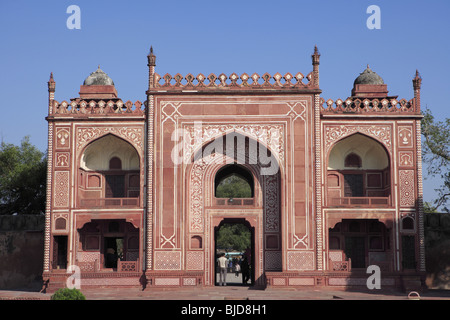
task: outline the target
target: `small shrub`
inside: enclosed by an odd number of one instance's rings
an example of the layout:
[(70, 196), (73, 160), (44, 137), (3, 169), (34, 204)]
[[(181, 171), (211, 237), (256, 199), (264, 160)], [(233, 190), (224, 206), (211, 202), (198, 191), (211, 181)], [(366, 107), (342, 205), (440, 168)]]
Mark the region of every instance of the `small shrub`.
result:
[(51, 296), (51, 300), (86, 300), (85, 296), (82, 294), (80, 290), (76, 289), (62, 288), (63, 289), (59, 289)]

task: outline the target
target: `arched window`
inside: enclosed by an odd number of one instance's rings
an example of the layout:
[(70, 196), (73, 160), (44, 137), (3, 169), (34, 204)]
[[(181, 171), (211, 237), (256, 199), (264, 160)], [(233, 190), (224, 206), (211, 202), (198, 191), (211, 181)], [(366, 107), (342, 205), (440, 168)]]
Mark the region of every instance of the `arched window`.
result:
[(112, 157), (109, 162), (109, 169), (112, 170), (121, 170), (122, 168), (122, 164), (120, 158), (116, 157)]
[(361, 159), (358, 155), (354, 153), (351, 153), (346, 156), (344, 164), (345, 167), (359, 168), (362, 167), (362, 163)]
[(413, 230), (414, 228), (414, 220), (410, 217), (404, 217), (402, 221), (402, 225), (404, 230)]
[(248, 170), (241, 166), (237, 165), (228, 165), (217, 172), (215, 179), (215, 198), (254, 198), (254, 182), (252, 174)]
[(202, 237), (200, 236), (192, 236), (191, 239), (191, 249), (202, 249)]

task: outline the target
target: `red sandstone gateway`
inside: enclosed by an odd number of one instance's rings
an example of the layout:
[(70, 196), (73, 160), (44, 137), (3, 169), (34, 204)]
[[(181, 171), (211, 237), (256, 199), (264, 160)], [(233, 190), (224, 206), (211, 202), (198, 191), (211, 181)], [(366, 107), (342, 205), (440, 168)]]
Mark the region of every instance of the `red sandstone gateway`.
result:
[[(381, 271), (381, 285), (408, 288), (421, 286), (425, 270), (422, 198), (420, 124), (420, 79), (418, 72), (413, 80), (414, 98), (409, 101), (390, 95), (381, 77), (368, 67), (355, 81), (351, 96), (343, 100), (323, 100), (319, 84), (319, 54), (316, 47), (312, 59), (313, 71), (305, 76), (301, 72), (282, 74), (159, 75), (155, 71), (155, 56), (152, 49), (148, 56), (149, 78), (146, 103), (125, 101), (119, 98), (113, 82), (100, 68), (89, 76), (81, 87), (78, 98), (60, 102), (55, 101), (55, 82), (52, 75), (49, 82), (48, 149), (48, 177), (44, 268), (45, 285), (48, 291), (67, 285), (74, 269), (82, 287), (121, 286), (145, 288), (211, 286), (216, 284), (217, 231), (225, 224), (243, 224), (251, 233), (251, 245), (245, 253), (250, 269), (250, 285), (277, 287), (293, 286), (332, 287), (367, 286), (367, 268), (375, 264)], [(222, 197), (216, 192), (220, 183), (232, 174), (239, 177), (251, 188), (251, 195)]]

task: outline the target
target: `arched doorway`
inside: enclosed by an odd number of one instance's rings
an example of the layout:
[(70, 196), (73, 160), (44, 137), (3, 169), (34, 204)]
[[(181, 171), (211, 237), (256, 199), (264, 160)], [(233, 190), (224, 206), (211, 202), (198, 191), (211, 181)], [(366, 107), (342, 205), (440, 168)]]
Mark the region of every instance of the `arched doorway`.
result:
[[(255, 285), (265, 285), (265, 271), (281, 271), (282, 264), (281, 257), (282, 246), (281, 227), (281, 193), (282, 175), (278, 158), (262, 143), (242, 134), (236, 132), (232, 132), (206, 143), (192, 154), (193, 162), (186, 167), (186, 186), (185, 193), (187, 201), (186, 219), (187, 239), (191, 245), (189, 255), (194, 256), (200, 256), (199, 249), (203, 251), (202, 257), (203, 261), (202, 268), (205, 272), (204, 284), (214, 286), (216, 279), (216, 264), (215, 239), (216, 229), (224, 219), (243, 219), (249, 223), (254, 230), (252, 256), (253, 278), (251, 282)], [(250, 193), (246, 195), (226, 194), (223, 199), (215, 191), (224, 180), (233, 176), (249, 189)], [(193, 238), (200, 239), (204, 247), (198, 248), (192, 246)], [(194, 262), (188, 260), (187, 265), (196, 271), (199, 267)]]
[(138, 270), (139, 266), (140, 246), (139, 244), (140, 232), (139, 228), (124, 219), (91, 219), (82, 225), (78, 230), (78, 236), (79, 242), (77, 246), (77, 264), (83, 271), (87, 270), (92, 271), (122, 271), (122, 264), (125, 262), (134, 262), (133, 269)]
[(378, 265), (382, 271), (391, 271), (393, 267), (393, 255), (391, 241), (391, 231), (386, 224), (376, 219), (343, 219), (329, 229), (329, 251), (331, 260), (337, 261), (341, 260), (348, 261), (352, 270), (364, 270), (370, 265)]
[[(255, 276), (254, 260), (255, 256), (254, 250), (255, 244), (255, 228), (251, 226), (249, 222), (242, 218), (224, 218), (218, 226), (214, 228), (214, 238), (215, 248), (214, 252), (216, 261), (223, 253), (227, 259), (227, 265), (225, 277), (225, 281), (226, 285), (242, 286), (254, 284)], [(219, 264), (216, 263), (215, 280), (215, 285), (221, 285), (221, 278)]]

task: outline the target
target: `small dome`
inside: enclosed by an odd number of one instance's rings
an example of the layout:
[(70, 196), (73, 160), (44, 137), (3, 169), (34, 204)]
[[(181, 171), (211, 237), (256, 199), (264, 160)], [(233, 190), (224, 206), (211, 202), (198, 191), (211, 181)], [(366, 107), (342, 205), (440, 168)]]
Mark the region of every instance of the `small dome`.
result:
[(384, 82), (382, 78), (375, 72), (370, 69), (369, 65), (367, 65), (367, 67), (356, 79), (355, 78), (354, 85), (359, 84), (381, 85), (385, 83)]
[(100, 69), (100, 65), (97, 70), (91, 73), (85, 80), (83, 84), (88, 86), (93, 85), (114, 85), (114, 83), (112, 79), (104, 72)]

